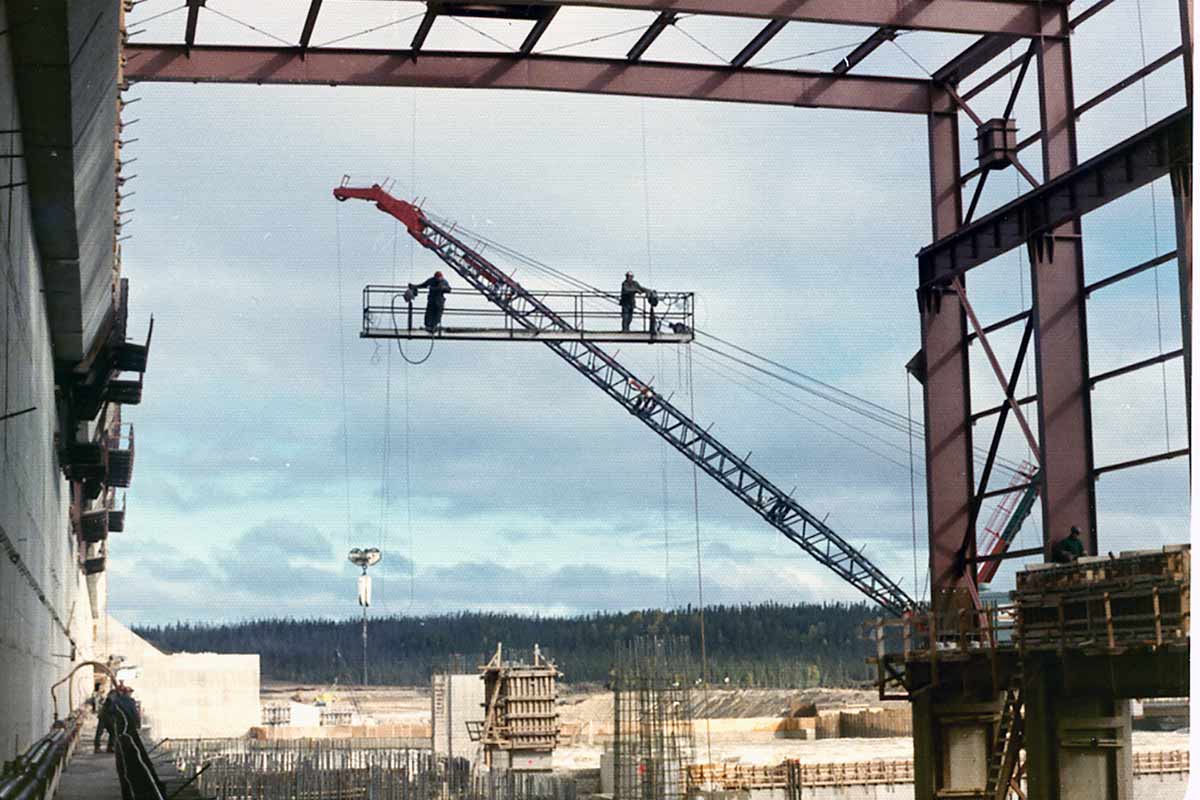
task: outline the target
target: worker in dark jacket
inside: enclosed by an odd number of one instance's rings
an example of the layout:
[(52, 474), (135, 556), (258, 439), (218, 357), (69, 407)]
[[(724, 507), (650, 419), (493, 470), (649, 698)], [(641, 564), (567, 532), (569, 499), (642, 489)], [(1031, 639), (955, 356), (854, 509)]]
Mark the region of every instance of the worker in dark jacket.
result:
[(141, 726), (140, 713), (139, 706), (132, 696), (133, 692), (133, 688), (122, 685), (115, 701), (115, 706), (125, 718), (128, 728), (133, 731), (139, 730)]
[(1083, 556), (1085, 552), (1083, 543), (1080, 537), (1081, 533), (1077, 526), (1072, 526), (1069, 535), (1055, 543), (1052, 548), (1052, 557), (1055, 563), (1071, 563)]
[(114, 720), (116, 701), (118, 693), (115, 688), (108, 693), (103, 702), (99, 704), (97, 724), (94, 742), (94, 752), (100, 752), (101, 741), (104, 734), (108, 734), (107, 752), (113, 752), (115, 735), (114, 730)]
[(629, 332), (635, 307), (636, 295), (640, 293), (649, 295), (650, 291), (643, 287), (635, 280), (633, 272), (627, 272), (621, 286), (620, 299), (622, 326), (622, 332)]
[(428, 332), (433, 332), (440, 326), (445, 304), (445, 295), (451, 293), (451, 288), (448, 282), (444, 277), (442, 272), (438, 271), (430, 278), (419, 284), (410, 284), (409, 287), (415, 291), (423, 288), (428, 289), (429, 297), (426, 306), (424, 320), (424, 327)]

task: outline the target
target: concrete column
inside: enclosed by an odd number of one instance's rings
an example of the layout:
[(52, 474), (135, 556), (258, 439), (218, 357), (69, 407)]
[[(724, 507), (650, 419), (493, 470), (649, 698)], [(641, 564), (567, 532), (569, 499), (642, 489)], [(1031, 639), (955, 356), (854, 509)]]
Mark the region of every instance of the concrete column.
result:
[(1061, 666), (1049, 659), (1026, 667), (1025, 720), (1026, 769), (1028, 797), (1044, 800), (1131, 800), (1133, 784), (1132, 730), (1129, 701), (1099, 696), (1072, 696)]
[[(912, 702), (914, 758), (914, 798), (936, 798), (942, 793), (982, 793), (986, 785), (993, 736), (1003, 705), (1003, 696), (991, 700), (960, 696), (953, 692), (933, 690), (918, 695)], [(942, 686), (955, 687), (954, 678), (946, 678)]]

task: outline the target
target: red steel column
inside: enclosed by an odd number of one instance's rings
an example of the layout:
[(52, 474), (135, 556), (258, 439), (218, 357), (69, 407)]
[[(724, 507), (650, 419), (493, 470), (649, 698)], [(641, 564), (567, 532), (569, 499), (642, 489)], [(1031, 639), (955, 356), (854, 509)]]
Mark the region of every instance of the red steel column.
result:
[[(1090, 398), (1081, 224), (1075, 220), (1030, 243), (1034, 318), (1039, 434), (1043, 458), (1042, 479), (1043, 536), (1048, 560), (1052, 543), (1067, 535), (1072, 525), (1080, 528), (1087, 553), (1097, 554)], [(1077, 157), (1069, 32), (1065, 5), (1059, 13), (1049, 15), (1044, 37), (1038, 42), (1037, 65), (1041, 112), (1044, 180), (1049, 180), (1077, 166)]]
[[(955, 559), (967, 529), (973, 486), (972, 441), (966, 319), (958, 296), (948, 289), (942, 294), (920, 299), (922, 346), (925, 359), (924, 408), (931, 598), (936, 608), (952, 604), (957, 581)], [(932, 205), (933, 240), (949, 235), (960, 226), (962, 217), (959, 145), (957, 113), (931, 113), (928, 122)]]
[[(1191, 431), (1192, 301), (1192, 226), (1191, 217), (1192, 171), (1190, 163), (1186, 168), (1175, 170), (1171, 175), (1176, 217), (1176, 248), (1178, 256), (1184, 373), (1184, 382), (1189, 444)], [(1180, 0), (1180, 17), (1187, 106), (1193, 108), (1193, 6), (1192, 0)]]

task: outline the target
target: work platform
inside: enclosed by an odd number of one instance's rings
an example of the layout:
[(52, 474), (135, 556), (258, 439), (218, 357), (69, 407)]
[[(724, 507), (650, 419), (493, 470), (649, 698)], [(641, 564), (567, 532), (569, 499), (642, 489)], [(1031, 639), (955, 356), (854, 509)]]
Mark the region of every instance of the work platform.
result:
[(1034, 565), (1018, 573), (1010, 604), (906, 614), (900, 620), (882, 620), (875, 625), (877, 684), (882, 699), (906, 699), (912, 701), (916, 792), (918, 797), (952, 797), (1003, 800), (1025, 780), (1030, 797), (1070, 800), (1098, 797), (1128, 798), (1133, 776), (1131, 699), (1189, 695), (1190, 621), (1190, 547), (1181, 544), (1156, 550), (1125, 552), (1115, 557), (1086, 557), (1070, 564)]
[[(363, 315), (360, 338), (430, 340), (561, 342), (582, 341), (604, 343), (688, 343), (694, 339), (694, 301), (692, 293), (655, 293), (656, 305), (651, 305), (645, 297), (639, 297), (628, 331), (623, 331), (619, 295), (600, 292), (526, 291), (526, 297), (505, 291), (505, 286), (485, 295), (469, 287), (449, 296), (440, 324), (431, 331), (423, 327), (426, 299), (418, 296), (415, 301), (406, 300), (406, 286), (368, 285), (363, 292)], [(529, 299), (536, 301), (551, 312), (527, 315), (505, 311), (506, 306)]]

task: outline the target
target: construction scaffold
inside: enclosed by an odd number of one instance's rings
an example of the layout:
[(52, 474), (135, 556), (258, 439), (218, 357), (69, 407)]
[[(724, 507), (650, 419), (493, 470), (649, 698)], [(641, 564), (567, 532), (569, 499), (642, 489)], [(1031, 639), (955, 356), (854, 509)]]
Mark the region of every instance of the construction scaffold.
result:
[(612, 683), (614, 694), (614, 715), (613, 758), (615, 800), (678, 800), (686, 796), (686, 768), (694, 759), (691, 686), (699, 679), (700, 671), (694, 662), (687, 637), (640, 637), (617, 647)]

